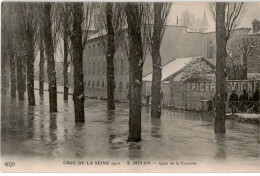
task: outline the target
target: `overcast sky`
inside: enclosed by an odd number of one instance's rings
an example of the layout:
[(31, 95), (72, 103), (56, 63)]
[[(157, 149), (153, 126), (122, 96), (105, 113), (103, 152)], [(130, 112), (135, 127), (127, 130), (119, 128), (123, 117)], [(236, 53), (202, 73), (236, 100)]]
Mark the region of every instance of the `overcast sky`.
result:
[[(185, 12), (186, 8), (188, 12), (194, 14), (196, 18), (202, 18), (204, 11), (205, 10), (209, 22), (211, 26), (214, 26), (214, 21), (213, 21), (208, 9), (208, 2), (174, 2), (172, 5), (171, 11), (169, 15), (169, 19), (168, 24), (176, 24), (176, 19), (178, 15), (179, 18), (184, 10)], [(253, 19), (257, 19), (260, 20), (260, 2), (247, 2), (246, 7), (246, 12), (244, 17), (240, 25), (240, 27), (251, 27), (251, 21), (252, 23)]]

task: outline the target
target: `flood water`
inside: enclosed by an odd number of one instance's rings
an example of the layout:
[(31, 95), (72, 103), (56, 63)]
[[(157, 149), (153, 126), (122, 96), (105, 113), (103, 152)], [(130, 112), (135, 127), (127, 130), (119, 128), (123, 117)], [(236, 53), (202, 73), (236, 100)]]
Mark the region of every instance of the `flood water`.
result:
[(126, 142), (128, 134), (128, 104), (124, 103), (117, 103), (115, 112), (106, 110), (106, 102), (101, 100), (86, 99), (85, 104), (85, 114), (86, 122), (83, 124), (75, 124), (74, 119), (74, 109), (71, 95), (69, 101), (64, 102), (62, 94), (58, 94), (58, 113), (49, 113), (48, 93), (44, 91), (45, 97), (41, 101), (38, 95), (38, 91), (35, 91), (36, 103), (36, 107), (28, 107), (27, 101), (22, 102), (2, 96), (1, 111), (1, 144), (2, 155), (6, 156), (53, 159), (58, 158), (69, 158), (74, 159), (95, 158), (124, 159), (128, 160), (135, 159), (148, 159), (157, 160), (164, 159), (171, 160), (184, 159), (193, 161), (206, 160), (216, 160), (221, 162), (225, 161), (230, 162), (235, 161), (241, 163), (260, 165), (260, 128), (256, 125), (241, 123), (230, 120), (226, 121), (226, 135), (215, 135), (213, 128), (214, 118), (206, 114), (191, 112), (176, 111), (164, 110), (161, 119), (150, 119), (150, 108), (142, 108), (142, 141), (138, 143), (130, 143)]

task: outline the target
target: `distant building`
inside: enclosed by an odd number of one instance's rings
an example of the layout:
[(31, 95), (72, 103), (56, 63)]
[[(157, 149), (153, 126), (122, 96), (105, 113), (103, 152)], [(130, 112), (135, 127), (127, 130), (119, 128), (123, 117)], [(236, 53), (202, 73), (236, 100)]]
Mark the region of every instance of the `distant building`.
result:
[(204, 14), (201, 22), (199, 26), (199, 32), (205, 32), (207, 29), (208, 31), (209, 25), (206, 15), (205, 11), (204, 9)]
[[(162, 76), (161, 80), (162, 84), (163, 102), (166, 105), (171, 105), (169, 104), (175, 100), (175, 101), (179, 101), (178, 97), (180, 96), (180, 92), (175, 92), (181, 83), (185, 81), (190, 80), (187, 76), (191, 77), (196, 76), (195, 74), (190, 76), (186, 75), (190, 70), (191, 69), (195, 69), (197, 68), (192, 68), (192, 64), (200, 65), (199, 69), (203, 67), (207, 71), (206, 75), (214, 74), (215, 66), (213, 65), (202, 57), (197, 57), (181, 58), (177, 58), (164, 65), (162, 68)], [(146, 96), (151, 96), (152, 77), (153, 73), (146, 75), (143, 79), (142, 95)], [(208, 80), (213, 80), (208, 76), (207, 76)]]
[[(200, 25), (200, 32), (189, 32), (188, 27), (186, 26), (179, 26), (167, 25), (165, 31), (160, 50), (161, 51), (162, 65), (164, 65), (170, 62), (175, 58), (183, 58), (200, 56), (204, 58), (209, 62), (214, 65), (216, 64), (216, 41), (215, 32), (207, 30), (208, 22), (205, 12)], [(85, 95), (91, 97), (106, 98), (106, 62), (104, 46), (106, 34), (103, 30), (103, 32), (92, 35), (86, 44), (83, 55), (84, 59), (83, 63), (84, 71), (84, 75)], [(119, 45), (115, 54), (114, 67), (115, 65), (115, 98), (119, 100), (126, 100), (127, 98), (129, 83), (129, 66), (127, 46), (128, 40), (127, 28), (121, 31), (124, 35), (124, 37)], [(233, 32), (232, 39), (236, 38), (249, 36), (252, 37), (259, 37), (259, 20), (253, 20), (253, 28), (242, 28), (234, 29)], [(147, 50), (143, 70), (143, 77), (152, 72), (152, 61), (151, 54)], [(248, 69), (251, 72), (260, 72), (259, 55), (252, 55), (253, 59), (256, 62), (252, 68)]]

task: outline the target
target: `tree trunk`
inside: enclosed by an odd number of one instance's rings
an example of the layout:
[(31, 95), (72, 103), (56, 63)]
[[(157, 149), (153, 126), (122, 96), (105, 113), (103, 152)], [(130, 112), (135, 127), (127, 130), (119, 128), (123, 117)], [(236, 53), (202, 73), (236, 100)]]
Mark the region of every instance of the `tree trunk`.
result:
[(153, 68), (152, 85), (151, 89), (152, 89), (151, 111), (151, 117), (154, 118), (160, 118), (161, 114), (161, 97), (162, 99), (161, 92), (161, 79), (162, 75), (161, 70), (162, 72), (161, 65), (160, 47), (161, 41), (161, 33), (163, 29), (163, 22), (161, 16), (162, 11), (163, 3), (154, 3), (154, 28), (152, 40), (152, 60)]
[(45, 61), (44, 56), (44, 48), (43, 39), (44, 38), (40, 37), (40, 56), (39, 71), (39, 95), (42, 96), (44, 95), (44, 59)]
[(51, 21), (50, 12), (51, 14), (51, 3), (45, 3), (44, 6), (44, 33), (45, 41), (44, 39), (46, 52), (47, 62), (48, 81), (49, 83), (49, 100), (50, 112), (57, 112), (57, 95), (56, 76), (55, 66), (54, 57), (54, 51), (52, 35)]
[(28, 101), (29, 105), (30, 105), (34, 106), (35, 104), (34, 87), (34, 48), (33, 37), (33, 33), (30, 25), (28, 25), (28, 29), (26, 30), (26, 34), (27, 52), (27, 89)]
[(11, 50), (9, 57), (10, 55), (10, 71), (11, 87), (11, 97), (14, 98), (16, 97), (16, 65), (15, 60), (14, 56), (15, 57), (12, 51)]
[(16, 59), (17, 67), (17, 84), (18, 96), (18, 100), (20, 101), (24, 101), (24, 88), (23, 84), (24, 86), (23, 71), (23, 57), (18, 57), (17, 55)]
[(7, 80), (6, 65), (7, 65), (6, 62), (6, 56), (7, 56), (5, 52), (4, 52), (2, 48), (1, 66), (1, 93), (2, 95), (6, 95), (7, 89)]
[(243, 59), (242, 72), (242, 79), (246, 80), (247, 78), (247, 69), (248, 71), (247, 66), (248, 68), (247, 63), (247, 54), (243, 54)]
[(107, 29), (108, 32), (107, 37), (107, 44), (108, 42), (106, 54), (107, 66), (107, 109), (115, 109), (114, 95), (114, 91), (115, 85), (114, 87), (115, 82), (114, 71), (114, 64), (115, 46), (114, 40), (115, 35), (114, 34), (114, 30), (112, 22), (112, 17), (113, 13), (112, 8), (112, 3), (110, 2), (108, 2), (106, 7), (106, 11)]
[(68, 81), (68, 33), (67, 31), (69, 27), (68, 22), (68, 17), (65, 17), (64, 20), (64, 40), (63, 38), (64, 42), (64, 54), (63, 75), (64, 79), (63, 77), (64, 83), (64, 100), (68, 100), (68, 94), (69, 90)]
[(226, 3), (224, 2), (217, 2), (216, 5), (216, 42), (217, 46), (216, 53), (217, 56), (216, 61), (216, 93), (215, 97), (216, 101), (216, 114), (214, 127), (215, 133), (225, 133), (225, 111), (226, 91), (225, 68), (226, 64), (226, 59), (227, 55), (226, 52), (226, 38), (225, 17), (225, 11)]
[(27, 88), (26, 86), (27, 84), (27, 78), (26, 80), (27, 75), (26, 77), (27, 73), (27, 58), (25, 57), (23, 57), (23, 81), (24, 79), (23, 85), (23, 89), (25, 93)]
[(84, 109), (84, 96), (83, 67), (83, 56), (82, 35), (82, 30), (81, 25), (83, 21), (83, 3), (74, 3), (73, 5), (74, 11), (73, 16), (74, 14), (73, 27), (73, 34), (71, 37), (73, 52), (73, 56), (74, 70), (73, 68), (74, 74), (74, 89), (73, 98), (74, 104), (75, 118), (75, 122), (80, 122), (84, 123), (85, 122)]
[(134, 3), (126, 3), (125, 9), (127, 17), (128, 29), (129, 38), (130, 56), (130, 76), (129, 80), (130, 84), (130, 90), (129, 113), (129, 127), (128, 142), (137, 142), (141, 140), (141, 95), (142, 77), (143, 61), (143, 57), (141, 31), (141, 16), (139, 11), (138, 4)]

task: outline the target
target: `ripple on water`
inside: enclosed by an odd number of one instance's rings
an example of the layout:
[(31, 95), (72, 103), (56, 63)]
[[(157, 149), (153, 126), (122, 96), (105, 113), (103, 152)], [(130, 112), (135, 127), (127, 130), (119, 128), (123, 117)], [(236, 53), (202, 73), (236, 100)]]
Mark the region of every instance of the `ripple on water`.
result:
[(180, 158), (198, 159), (217, 159), (221, 158), (227, 161), (246, 162), (248, 161), (258, 163), (260, 154), (259, 149), (260, 141), (259, 126), (250, 125), (227, 120), (227, 133), (223, 136), (218, 137), (214, 134), (213, 123), (213, 118), (193, 112), (173, 111), (164, 110), (160, 119), (150, 119), (150, 109), (146, 108), (142, 109), (142, 141), (138, 143), (127, 142), (128, 134), (128, 103), (116, 104), (116, 111), (106, 110), (106, 102), (98, 100), (86, 99), (85, 104), (85, 108), (86, 120), (85, 124), (75, 124), (74, 117), (74, 108), (72, 99), (64, 103), (62, 94), (58, 94), (58, 113), (49, 113), (48, 94), (46, 93), (41, 101), (39, 100), (38, 93), (35, 93), (37, 106), (33, 107), (28, 107), (27, 102), (23, 103), (3, 97), (1, 105), (2, 149), (2, 155), (10, 155), (53, 158), (89, 158), (94, 157), (98, 158), (135, 159), (166, 159), (168, 160)]

